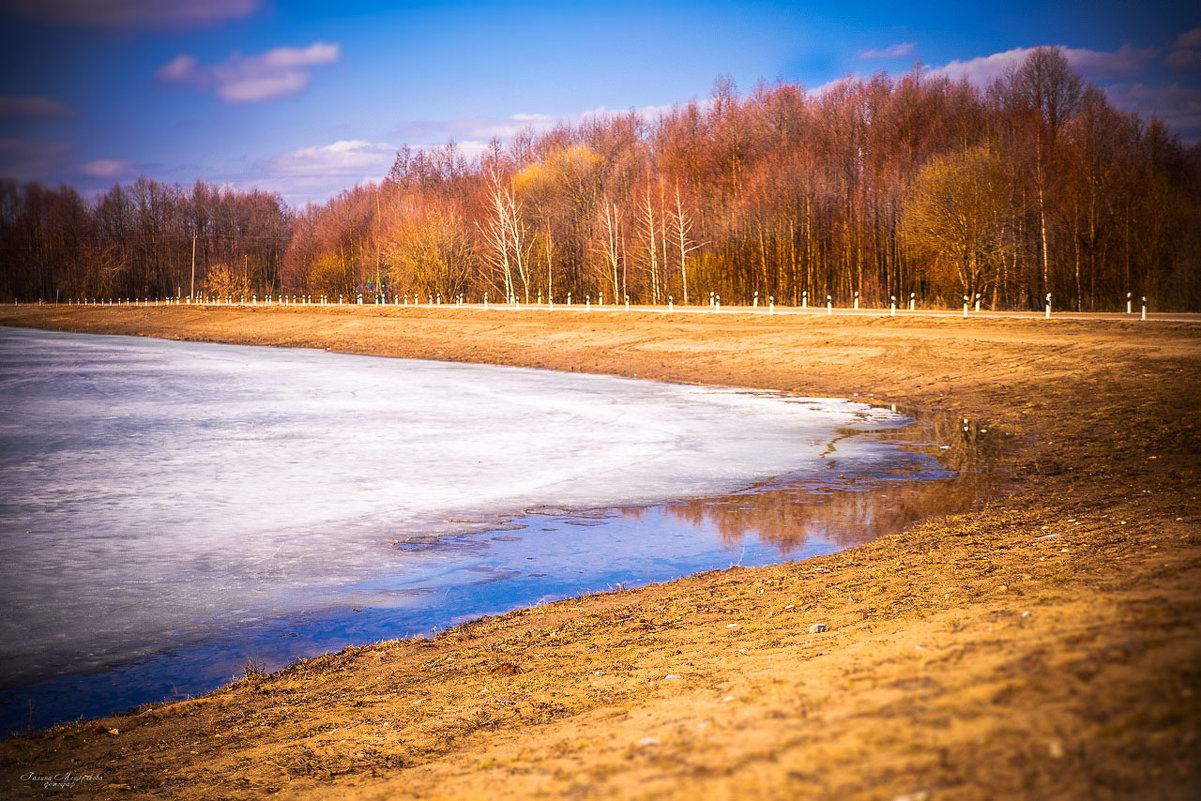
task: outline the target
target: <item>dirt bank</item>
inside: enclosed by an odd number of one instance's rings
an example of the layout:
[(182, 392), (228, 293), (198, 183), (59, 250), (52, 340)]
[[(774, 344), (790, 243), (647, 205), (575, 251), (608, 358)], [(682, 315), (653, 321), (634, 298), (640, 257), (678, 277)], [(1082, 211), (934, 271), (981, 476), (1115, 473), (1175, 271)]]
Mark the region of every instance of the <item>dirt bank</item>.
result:
[(426, 641), (385, 643), (310, 660), (270, 676), (253, 675), (211, 696), (0, 742), (0, 792), (9, 797), (46, 797), (41, 776), (84, 776), (70, 792), (99, 797), (238, 798), (554, 797), (936, 799), (1031, 798), (1196, 798), (1201, 777), (1201, 325), (1102, 321), (602, 313), (453, 309), (260, 309), (4, 307), (0, 324), (328, 349), (360, 353), (510, 364), (865, 398), (954, 412), (1008, 432), (1014, 445), (1002, 459), (1012, 478), (987, 504), (836, 555), (772, 568), (715, 572), (660, 586), (563, 602), (473, 623)]

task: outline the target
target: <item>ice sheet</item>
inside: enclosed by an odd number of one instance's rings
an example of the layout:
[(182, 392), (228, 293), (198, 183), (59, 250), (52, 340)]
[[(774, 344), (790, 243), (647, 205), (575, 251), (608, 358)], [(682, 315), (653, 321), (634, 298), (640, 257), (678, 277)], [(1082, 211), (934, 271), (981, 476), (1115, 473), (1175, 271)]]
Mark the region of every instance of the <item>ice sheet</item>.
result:
[(0, 329), (0, 602), (8, 612), (0, 621), (0, 685), (91, 666), (188, 635), (287, 613), (383, 571), (415, 569), (424, 552), (394, 547), (406, 538), (460, 532), (522, 509), (634, 506), (733, 491), (782, 473), (810, 471), (851, 476), (883, 469), (892, 449), (866, 438), (846, 437), (844, 429), (903, 425), (904, 418), (861, 404), (548, 371), (353, 356), (306, 350), (257, 348)]

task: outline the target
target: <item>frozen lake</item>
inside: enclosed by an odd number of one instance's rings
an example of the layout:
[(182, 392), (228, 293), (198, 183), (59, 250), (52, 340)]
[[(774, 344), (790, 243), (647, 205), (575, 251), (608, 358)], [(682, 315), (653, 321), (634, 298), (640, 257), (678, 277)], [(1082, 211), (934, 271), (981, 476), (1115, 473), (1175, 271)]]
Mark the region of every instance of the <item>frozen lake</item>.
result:
[[(852, 402), (533, 370), (0, 328), (0, 629), (0, 712), (7, 732), (34, 719), (36, 725), (218, 687), (251, 657), (278, 668), (291, 659), (355, 643), (402, 637), (549, 599), (662, 580), (737, 563), (752, 565), (829, 552), (873, 533), (880, 510), (862, 510), (864, 482), (880, 491), (916, 477), (948, 477), (930, 456), (887, 435), (912, 422), (894, 413)], [(858, 535), (822, 513), (780, 527), (747, 512), (765, 492), (805, 492), (816, 508), (846, 495), (858, 510)]]

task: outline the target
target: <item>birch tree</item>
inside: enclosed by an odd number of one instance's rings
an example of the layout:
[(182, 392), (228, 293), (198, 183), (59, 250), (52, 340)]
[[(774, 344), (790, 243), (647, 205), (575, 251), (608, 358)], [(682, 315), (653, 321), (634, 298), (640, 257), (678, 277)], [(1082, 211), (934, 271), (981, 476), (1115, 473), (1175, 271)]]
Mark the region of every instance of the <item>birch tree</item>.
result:
[(658, 248), (656, 242), (658, 222), (656, 217), (649, 181), (640, 208), (642, 229), (647, 251), (647, 266), (651, 283), (651, 301), (656, 304), (660, 302), (660, 284)]
[(673, 237), (678, 248), (683, 301), (684, 306), (689, 304), (688, 276), (687, 263), (689, 254), (698, 249), (700, 245), (692, 240), (691, 235), (693, 224), (691, 218), (684, 212), (678, 180), (675, 187), (675, 208), (671, 220)]
[(622, 283), (619, 279), (619, 267), (621, 260), (622, 241), (621, 234), (621, 219), (616, 205), (610, 203), (605, 199), (602, 220), (605, 237), (603, 247), (608, 276), (612, 284), (615, 303), (621, 294)]

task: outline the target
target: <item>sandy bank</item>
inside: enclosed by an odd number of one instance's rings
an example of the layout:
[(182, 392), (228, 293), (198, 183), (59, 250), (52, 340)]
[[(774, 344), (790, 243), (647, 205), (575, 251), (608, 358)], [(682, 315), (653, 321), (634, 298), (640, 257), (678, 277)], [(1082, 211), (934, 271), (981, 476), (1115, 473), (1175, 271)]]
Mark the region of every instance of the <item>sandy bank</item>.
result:
[(969, 513), (928, 521), (905, 532), (834, 556), (772, 568), (706, 574), (661, 586), (550, 605), (472, 624), (429, 641), (383, 644), (311, 660), (269, 677), (255, 676), (205, 698), (3, 741), (4, 794), (43, 798), (48, 791), (28, 775), (103, 775), (76, 785), (99, 797), (248, 798), (504, 797), (1192, 798), (1201, 782), (1201, 503), (1201, 325), (1104, 321), (658, 314), (620, 311), (549, 315), (539, 310), (86, 308), (3, 307), (0, 324), (522, 365), (865, 398), (954, 412), (1007, 430), (1017, 444), (1003, 459), (1012, 479), (992, 501)]

